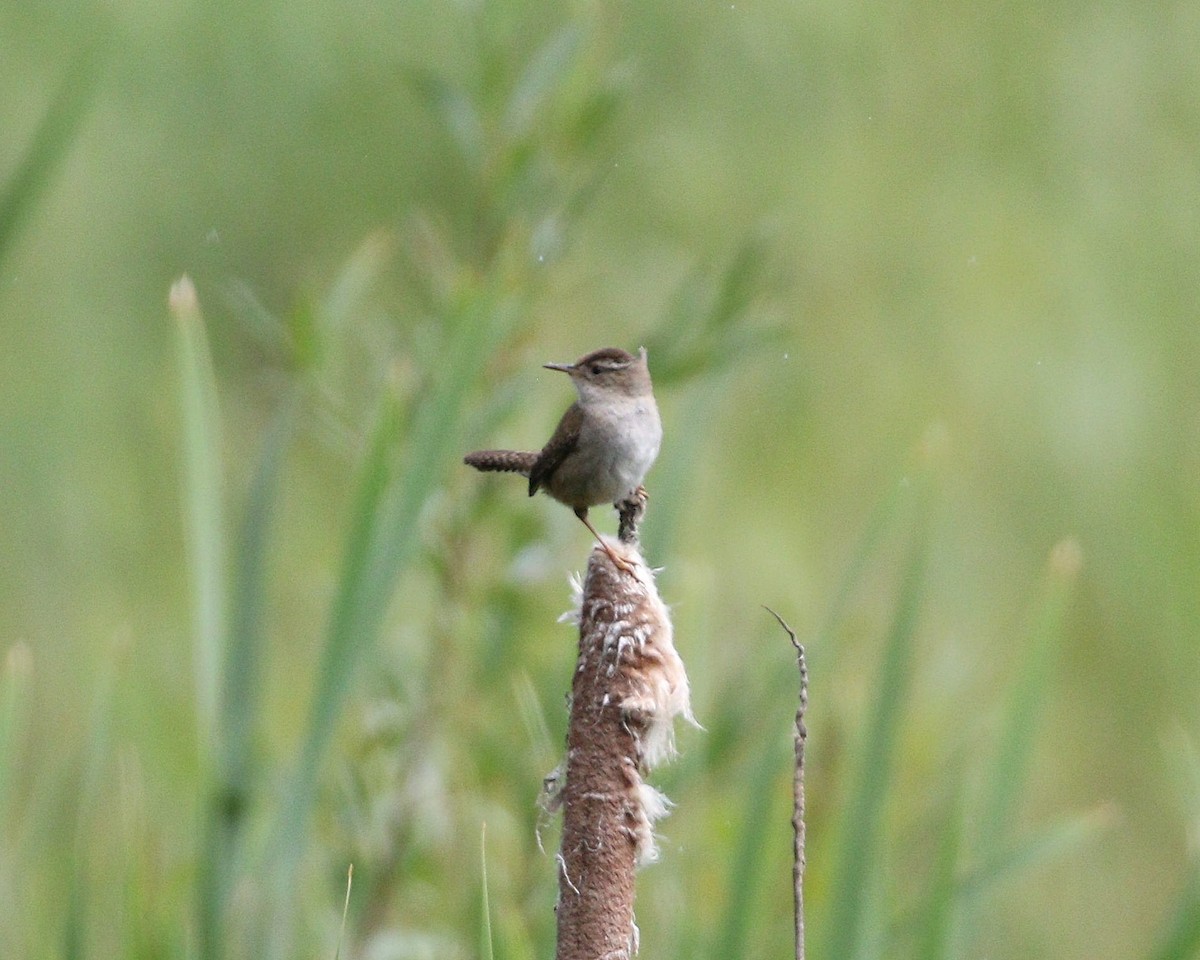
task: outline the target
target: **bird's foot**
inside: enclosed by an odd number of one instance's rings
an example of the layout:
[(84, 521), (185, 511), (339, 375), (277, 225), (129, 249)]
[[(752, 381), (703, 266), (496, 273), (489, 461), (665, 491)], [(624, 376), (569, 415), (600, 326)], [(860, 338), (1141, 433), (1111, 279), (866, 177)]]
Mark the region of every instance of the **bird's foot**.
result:
[[(585, 525), (612, 562), (618, 569), (630, 575), (635, 575), (636, 566), (624, 557), (620, 556), (607, 541), (602, 538), (588, 519), (586, 508), (575, 509), (576, 515)], [(629, 542), (623, 536), (621, 542)]]
[(636, 576), (636, 563), (632, 562), (615, 551), (609, 543), (599, 539), (599, 544), (608, 556), (614, 565), (620, 570), (631, 576)]

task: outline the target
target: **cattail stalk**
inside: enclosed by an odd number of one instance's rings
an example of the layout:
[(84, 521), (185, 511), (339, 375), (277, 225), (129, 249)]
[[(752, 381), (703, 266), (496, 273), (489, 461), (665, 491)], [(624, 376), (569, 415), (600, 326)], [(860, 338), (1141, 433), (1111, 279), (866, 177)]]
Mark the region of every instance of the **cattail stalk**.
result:
[(656, 858), (652, 824), (667, 811), (667, 800), (641, 779), (645, 771), (674, 753), (673, 720), (680, 714), (691, 721), (686, 672), (674, 648), (669, 615), (655, 588), (653, 576), (636, 547), (636, 522), (645, 503), (637, 503), (622, 510), (622, 542), (610, 545), (633, 571), (620, 570), (602, 547), (591, 553), (577, 616), (580, 629), (579, 654), (573, 682), (564, 779), (556, 801), (563, 811), (563, 833), (558, 865), (559, 880), (557, 960), (626, 960), (637, 952), (637, 934), (633, 911), (636, 867)]

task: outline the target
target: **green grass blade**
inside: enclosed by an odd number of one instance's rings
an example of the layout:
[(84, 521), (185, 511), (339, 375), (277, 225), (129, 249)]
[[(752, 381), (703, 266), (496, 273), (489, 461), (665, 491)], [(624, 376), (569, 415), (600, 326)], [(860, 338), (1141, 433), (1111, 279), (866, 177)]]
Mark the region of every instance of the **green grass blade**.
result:
[(84, 956), (88, 920), (91, 903), (90, 891), (96, 886), (89, 873), (89, 852), (87, 844), (96, 823), (107, 825), (107, 821), (99, 816), (101, 787), (105, 765), (111, 752), (115, 695), (122, 660), (128, 645), (123, 636), (113, 643), (107, 656), (101, 659), (87, 723), (89, 734), (81, 767), (81, 779), (75, 799), (75, 823), (72, 860), (69, 878), (62, 955), (67, 960), (78, 960)]
[(68, 151), (88, 110), (97, 81), (99, 57), (93, 48), (79, 55), (65, 78), (17, 168), (0, 194), (0, 263), (4, 259), (22, 225)]
[[(1151, 960), (1177, 960), (1200, 956), (1200, 861), (1194, 858), (1184, 885), (1175, 905), (1165, 923), (1156, 948), (1149, 956)], [(1182, 807), (1189, 820), (1194, 823), (1200, 810), (1200, 752), (1183, 727), (1178, 725), (1169, 732), (1167, 759), (1172, 765), (1183, 800)]]
[(480, 849), (481, 871), (481, 956), (486, 960), (494, 960), (494, 949), (489, 892), (487, 866), (486, 833), (486, 822), (481, 826)]
[[(364, 580), (377, 514), (389, 480), (392, 449), (399, 433), (402, 415), (398, 399), (390, 391), (383, 399), (356, 491), (349, 536), (343, 556), (343, 569), (334, 614), (335, 622), (350, 617), (355, 598), (354, 594)], [(311, 731), (304, 744), (298, 769), (294, 775), (268, 856), (268, 861), (276, 871), (274, 897), (285, 897), (299, 858), (311, 794), (314, 789), (319, 755), (314, 735)], [(328, 684), (329, 680), (318, 679), (318, 692)]]
[(768, 261), (765, 241), (760, 231), (749, 235), (723, 267), (708, 263), (698, 264), (677, 287), (662, 319), (644, 342), (650, 355), (656, 384), (667, 386), (725, 369), (733, 362), (764, 346), (774, 338), (774, 331), (755, 328), (742, 322), (763, 292), (765, 266)]
[[(31, 816), (20, 817), (10, 815), (10, 805), (18, 794), (17, 776), (21, 776), (26, 783), (33, 779), (27, 754), (26, 733), (29, 727), (30, 713), (31, 680), (34, 666), (32, 650), (25, 642), (18, 642), (11, 646), (4, 657), (2, 674), (0, 678), (0, 884), (6, 892), (11, 889), (13, 865), (21, 862), (26, 854), (23, 834), (30, 828)], [(0, 897), (0, 954), (18, 953), (16, 933), (26, 921), (20, 906), (10, 896)], [(27, 803), (26, 807), (43, 817), (49, 804)]]
[(433, 71), (420, 68), (412, 68), (403, 73), (407, 85), (427, 109), (441, 124), (462, 157), (472, 171), (479, 171), (483, 166), (486, 141), (483, 119), (469, 96), (460, 88)]
[(896, 612), (887, 641), (874, 696), (874, 712), (868, 727), (863, 758), (849, 797), (842, 826), (839, 853), (830, 897), (832, 905), (825, 956), (855, 960), (864, 942), (866, 896), (880, 859), (879, 855), (885, 802), (896, 757), (896, 747), (912, 670), (913, 640), (922, 589), (925, 558), (925, 522), (920, 520), (899, 591)]
[[(777, 737), (766, 737), (758, 764), (747, 786), (747, 795), (742, 808), (744, 812), (744, 827), (735, 852), (727, 888), (729, 897), (721, 927), (717, 932), (710, 956), (717, 960), (733, 960), (743, 955), (755, 908), (762, 898), (761, 887), (765, 878), (766, 857), (764, 851), (768, 828), (774, 821), (774, 809), (777, 792), (773, 787), (786, 767), (784, 741)], [(790, 738), (785, 744), (790, 748)]]
[[(1035, 833), (1025, 840), (1002, 852), (991, 861), (972, 871), (958, 876), (954, 885), (954, 913), (962, 913), (974, 901), (1000, 884), (1013, 880), (1044, 864), (1056, 862), (1093, 842), (1102, 834), (1111, 829), (1116, 820), (1114, 809), (1109, 803), (1053, 824)], [(912, 937), (923, 929), (927, 919), (924, 910), (912, 909), (900, 916), (891, 924), (889, 936), (892, 943), (903, 937)], [(957, 841), (961, 844), (964, 838), (960, 836)]]
[(1194, 863), (1178, 901), (1170, 916), (1158, 946), (1148, 955), (1150, 960), (1192, 960), (1200, 955), (1200, 863)]
[[(641, 532), (644, 555), (654, 561), (666, 557), (677, 535), (687, 509), (688, 498), (686, 494), (695, 474), (697, 454), (702, 450), (720, 404), (726, 397), (727, 378), (714, 378), (704, 384), (692, 384), (687, 387), (689, 416), (676, 423), (664, 441), (665, 447), (655, 466), (651, 489), (653, 498), (648, 521)], [(669, 567), (664, 575), (669, 579), (673, 572)]]
[(497, 302), (487, 296), (462, 307), (452, 321), (453, 334), (441, 361), (431, 395), (419, 405), (405, 454), (406, 465), (399, 482), (390, 491), (380, 518), (381, 529), (364, 611), (367, 623), (377, 630), (399, 576), (417, 546), (416, 523), (419, 512), (449, 466), (462, 466), (458, 438), (465, 398), (481, 377), (486, 362), (518, 316), (517, 305), (511, 301)]
[(1094, 841), (1098, 835), (1111, 829), (1116, 819), (1114, 808), (1109, 804), (1104, 804), (1089, 811), (1076, 815), (1033, 833), (1029, 838), (1002, 851), (984, 864), (980, 869), (964, 878), (960, 885), (963, 898), (969, 901), (981, 896), (997, 885), (1046, 863), (1054, 862)]
[(245, 800), (249, 785), (252, 743), (258, 717), (262, 658), (267, 642), (262, 624), (267, 591), (267, 548), (276, 506), (279, 498), (279, 483), (288, 444), (292, 436), (301, 396), (300, 387), (293, 387), (283, 401), (265, 438), (249, 494), (238, 538), (228, 644), (221, 707), (222, 774), (228, 786), (236, 790), (240, 802)]
[(297, 386), (286, 396), (265, 438), (238, 535), (228, 641), (217, 725), (219, 754), (208, 801), (207, 823), (198, 870), (198, 932), (201, 957), (211, 960), (222, 956), (228, 896), (236, 866), (238, 844), (252, 794), (253, 746), (260, 704), (262, 663), (267, 641), (262, 623), (267, 589), (267, 546), (278, 496), (279, 480), (301, 395)]
[(761, 225), (745, 237), (721, 277), (714, 301), (709, 322), (714, 330), (731, 331), (762, 294), (766, 278), (766, 270), (771, 261), (773, 243), (766, 230)]
[[(458, 429), (465, 398), (480, 376), (486, 361), (519, 314), (517, 303), (480, 294), (447, 319), (450, 339), (432, 367), (434, 383), (415, 411), (404, 452), (404, 466), (392, 480), (391, 453), (401, 424), (398, 403), (389, 399), (379, 423), (357, 499), (352, 526), (298, 766), (286, 797), (269, 858), (274, 866), (273, 899), (287, 913), (294, 876), (302, 854), (321, 761), (361, 659), (373, 647), (397, 581), (416, 550), (418, 541), (417, 517), (450, 463), (459, 462)], [(272, 950), (287, 952), (283, 939), (276, 936)], [(282, 932), (288, 925), (277, 922), (274, 930)]]
[(392, 251), (392, 238), (390, 234), (380, 231), (368, 235), (355, 249), (343, 265), (322, 302), (319, 313), (320, 325), (325, 333), (350, 326), (360, 315), (371, 291), (375, 289)]
[(939, 818), (941, 829), (930, 885), (921, 914), (921, 924), (915, 956), (924, 960), (944, 960), (955, 954), (952, 949), (957, 913), (957, 870), (962, 848), (964, 817), (964, 795), (961, 772), (957, 768), (952, 776), (952, 792), (945, 804), (944, 814)]
[(9, 649), (4, 658), (3, 673), (0, 677), (0, 828), (6, 836), (12, 836), (8, 829), (8, 803), (13, 793), (15, 774), (20, 767), (20, 756), (29, 717), (28, 712), (33, 659), (31, 649), (24, 643), (16, 643)]
[(224, 562), (225, 552), (219, 417), (216, 383), (203, 320), (193, 284), (185, 275), (171, 289), (170, 306), (176, 325), (183, 441), (183, 500), (184, 526), (193, 599), (194, 646), (197, 707), (197, 729), (201, 756), (210, 761), (216, 750), (216, 730), (226, 609)]
[(576, 61), (584, 38), (584, 32), (579, 22), (571, 21), (557, 32), (534, 54), (517, 80), (507, 105), (503, 122), (506, 134), (513, 140), (521, 140), (528, 135), (543, 106), (554, 92), (561, 88), (566, 75)]
[[(662, 556), (675, 536), (687, 497), (681, 495), (694, 471), (694, 461), (712, 412), (722, 400), (732, 362), (764, 347), (771, 337), (770, 332), (752, 329), (747, 332), (738, 322), (745, 317), (761, 292), (764, 251), (758, 234), (749, 236), (715, 280), (711, 263), (698, 266), (679, 284), (666, 311), (654, 331), (644, 337), (656, 383), (663, 387), (690, 384), (692, 392), (689, 408), (693, 414), (676, 425), (666, 440), (667, 446), (655, 470), (654, 488), (666, 494), (655, 498), (653, 521), (647, 525), (644, 537), (648, 556)], [(708, 379), (703, 385), (691, 382), (702, 376)]]
[(814, 660), (819, 663), (833, 657), (838, 634), (838, 628), (844, 619), (855, 591), (861, 583), (869, 563), (883, 539), (885, 533), (896, 519), (909, 487), (907, 474), (892, 485), (891, 489), (874, 507), (868, 520), (866, 529), (858, 541), (851, 559), (837, 585), (832, 602), (810, 650), (806, 646), (806, 653), (811, 666)]
[(1018, 799), (1026, 784), (1037, 718), (1046, 697), (1062, 635), (1064, 617), (1081, 563), (1080, 548), (1074, 540), (1065, 540), (1052, 550), (1047, 577), (1018, 677), (1012, 688), (988, 789), (984, 797), (978, 850), (981, 860), (989, 860), (1011, 835)]
[(348, 864), (346, 888), (337, 944), (335, 950), (334, 960), (340, 960), (342, 944), (345, 942), (345, 935), (348, 912), (351, 895), (353, 878), (353, 863)]
[(85, 926), (87, 917), (87, 906), (85, 892), (87, 886), (78, 879), (79, 867), (72, 872), (67, 894), (66, 915), (61, 955), (64, 960), (80, 960), (84, 955)]

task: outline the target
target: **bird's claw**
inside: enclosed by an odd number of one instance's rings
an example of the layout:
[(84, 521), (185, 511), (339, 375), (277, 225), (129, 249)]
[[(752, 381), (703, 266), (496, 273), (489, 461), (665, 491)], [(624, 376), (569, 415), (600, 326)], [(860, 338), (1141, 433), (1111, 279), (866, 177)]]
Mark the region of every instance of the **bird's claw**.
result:
[(599, 543), (615, 567), (631, 576), (636, 576), (636, 564), (616, 553), (608, 543), (602, 541)]

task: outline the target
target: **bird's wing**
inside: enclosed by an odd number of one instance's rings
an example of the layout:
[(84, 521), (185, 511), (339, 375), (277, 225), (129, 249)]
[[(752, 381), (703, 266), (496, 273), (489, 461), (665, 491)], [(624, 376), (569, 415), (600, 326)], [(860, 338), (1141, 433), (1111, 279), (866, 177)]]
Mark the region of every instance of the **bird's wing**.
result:
[(550, 477), (563, 461), (577, 447), (583, 416), (582, 411), (577, 403), (571, 405), (563, 415), (551, 439), (542, 450), (529, 473), (529, 493), (532, 497), (537, 491)]

